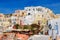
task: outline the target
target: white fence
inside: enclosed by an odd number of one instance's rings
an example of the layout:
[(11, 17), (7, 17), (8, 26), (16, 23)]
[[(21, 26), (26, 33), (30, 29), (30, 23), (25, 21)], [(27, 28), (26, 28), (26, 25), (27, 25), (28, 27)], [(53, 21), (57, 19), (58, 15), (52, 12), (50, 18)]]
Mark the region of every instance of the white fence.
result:
[(35, 36), (31, 36), (28, 40), (49, 40), (50, 38), (50, 36), (46, 35), (33, 35)]

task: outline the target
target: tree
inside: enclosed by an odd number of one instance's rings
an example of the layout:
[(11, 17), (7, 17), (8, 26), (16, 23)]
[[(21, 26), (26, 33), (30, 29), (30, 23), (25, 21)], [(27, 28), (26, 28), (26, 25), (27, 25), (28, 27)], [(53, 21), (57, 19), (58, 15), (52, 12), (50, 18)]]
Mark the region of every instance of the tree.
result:
[(40, 26), (36, 24), (31, 24), (31, 32), (32, 30), (34, 34), (38, 34), (40, 31), (39, 32)]
[(31, 26), (33, 29), (36, 28), (36, 30), (39, 30), (40, 26), (36, 24), (31, 24)]
[(16, 24), (12, 27), (16, 29), (20, 29), (21, 28), (19, 24)]

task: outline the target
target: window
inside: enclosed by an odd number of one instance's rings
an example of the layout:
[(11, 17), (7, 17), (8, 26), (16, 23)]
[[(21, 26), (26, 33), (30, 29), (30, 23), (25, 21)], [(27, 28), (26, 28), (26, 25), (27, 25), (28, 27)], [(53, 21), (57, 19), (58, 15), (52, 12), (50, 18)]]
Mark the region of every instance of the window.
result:
[(28, 15), (31, 15), (29, 12)]
[(48, 17), (49, 19), (49, 16)]
[(32, 10), (35, 11), (35, 9)]
[(44, 17), (44, 15), (41, 16)]
[(1, 20), (0, 20), (1, 23), (3, 21)]
[(39, 14), (38, 16), (40, 16)]
[(24, 12), (22, 12), (22, 15), (24, 15)]
[(29, 10), (30, 12), (30, 9)]
[(0, 24), (3, 25), (3, 23)]
[(38, 22), (38, 25), (40, 25), (40, 19)]
[(58, 24), (57, 21), (56, 24)]
[(25, 17), (24, 16), (24, 18), (25, 18)]
[(35, 9), (38, 11), (42, 11), (42, 9), (40, 8)]
[(26, 11), (28, 11), (27, 9)]
[(16, 21), (16, 19), (12, 19), (12, 21)]
[(13, 22), (13, 24), (16, 24), (16, 22)]

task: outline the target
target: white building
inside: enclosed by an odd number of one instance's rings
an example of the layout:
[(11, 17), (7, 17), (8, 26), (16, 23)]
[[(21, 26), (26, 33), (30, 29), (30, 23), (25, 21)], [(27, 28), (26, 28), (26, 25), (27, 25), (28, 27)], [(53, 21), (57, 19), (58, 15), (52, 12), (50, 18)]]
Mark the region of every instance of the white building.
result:
[(56, 37), (58, 34), (60, 37), (60, 18), (56, 19), (53, 19), (48, 21), (48, 24), (51, 29), (49, 31), (49, 35), (53, 36), (53, 38), (57, 38)]
[(33, 23), (34, 19), (34, 17), (30, 15), (29, 15), (25, 17), (24, 20), (24, 24), (27, 25), (31, 25)]
[(60, 14), (56, 14), (56, 17), (57, 15), (60, 19)]
[(47, 14), (48, 12), (52, 13), (53, 12), (49, 9), (41, 6), (38, 6), (34, 7), (25, 7), (24, 10), (27, 11), (27, 15), (29, 15), (29, 13), (32, 14), (38, 13), (43, 14)]
[(10, 18), (11, 20), (12, 25), (13, 24), (17, 24), (18, 18), (19, 17), (11, 16)]
[[(50, 9), (41, 6), (36, 6), (36, 7), (26, 7), (24, 9), (26, 11), (27, 14), (26, 18), (27, 18), (27, 20), (30, 20), (30, 21), (27, 21), (30, 22), (30, 24), (32, 24), (33, 20), (36, 20), (36, 18), (38, 18), (39, 15), (39, 18), (46, 18), (48, 20), (48, 19), (52, 19), (52, 17), (49, 15), (53, 13)], [(37, 15), (38, 14), (38, 15)], [(29, 19), (30, 18), (30, 19)], [(39, 21), (39, 20), (38, 20)], [(31, 22), (30, 21), (31, 21)], [(27, 23), (27, 22), (26, 22)]]

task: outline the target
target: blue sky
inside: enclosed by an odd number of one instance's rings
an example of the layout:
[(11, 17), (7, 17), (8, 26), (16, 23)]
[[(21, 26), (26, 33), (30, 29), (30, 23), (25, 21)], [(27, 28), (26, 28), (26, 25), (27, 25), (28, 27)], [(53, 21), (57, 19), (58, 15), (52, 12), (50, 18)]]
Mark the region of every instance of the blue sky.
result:
[(60, 13), (60, 0), (0, 0), (0, 13), (9, 14), (13, 13), (15, 10), (21, 9), (21, 10), (25, 8), (23, 7), (30, 6), (41, 6), (46, 7), (52, 10), (55, 14)]

